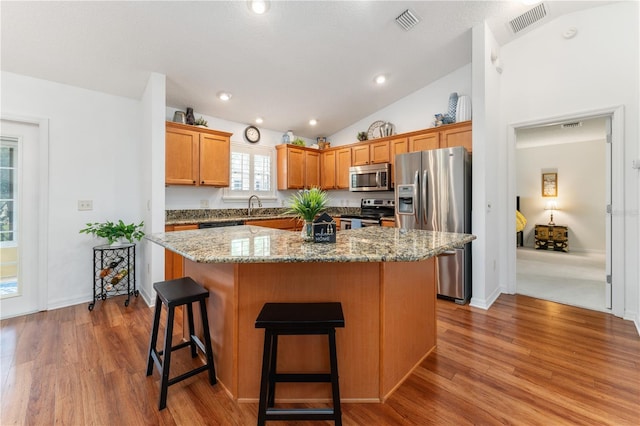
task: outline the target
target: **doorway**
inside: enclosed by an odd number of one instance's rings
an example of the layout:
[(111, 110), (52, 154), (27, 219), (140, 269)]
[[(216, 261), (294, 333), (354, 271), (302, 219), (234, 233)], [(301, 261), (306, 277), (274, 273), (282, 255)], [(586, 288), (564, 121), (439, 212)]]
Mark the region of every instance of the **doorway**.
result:
[(1, 122), (0, 193), (0, 230), (1, 270), (0, 319), (36, 312), (45, 308), (46, 296), (46, 206), (47, 201), (46, 186), (48, 172), (47, 149), (47, 138), (48, 128), (46, 120), (15, 120), (2, 118)]
[[(516, 171), (516, 193), (519, 197), (520, 211), (528, 219), (525, 227), (523, 245), (516, 250), (516, 293), (599, 311), (611, 312), (611, 216), (608, 212), (611, 205), (611, 142), (611, 116), (601, 116), (582, 119), (570, 120), (516, 129), (515, 143)], [(553, 177), (554, 192), (547, 192), (543, 176)]]

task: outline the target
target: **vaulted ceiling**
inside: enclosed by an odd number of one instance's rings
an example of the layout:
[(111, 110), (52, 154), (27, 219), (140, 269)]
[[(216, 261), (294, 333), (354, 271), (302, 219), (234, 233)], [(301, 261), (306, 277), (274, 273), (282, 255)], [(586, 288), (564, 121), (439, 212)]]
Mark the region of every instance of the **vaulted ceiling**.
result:
[[(504, 45), (516, 37), (507, 23), (533, 7), (516, 1), (270, 1), (267, 13), (258, 16), (251, 11), (246, 1), (185, 1), (61, 2), (1, 1), (1, 66), (3, 70), (126, 97), (140, 98), (151, 71), (163, 74), (167, 77), (167, 105), (183, 109), (190, 105), (197, 113), (250, 124), (259, 116), (265, 118), (261, 127), (281, 131), (291, 129), (298, 135), (312, 138), (333, 133), (410, 94), (471, 61), (471, 28), (486, 21), (499, 43)], [(517, 35), (527, 32), (563, 14), (609, 2), (546, 1), (547, 16)], [(416, 26), (405, 32), (394, 19), (408, 8), (421, 19)], [(233, 96), (229, 102), (221, 102), (215, 95), (221, 91), (229, 91)], [(382, 73), (388, 77), (385, 85), (375, 86), (374, 77)], [(314, 128), (307, 123), (312, 117), (319, 121)]]

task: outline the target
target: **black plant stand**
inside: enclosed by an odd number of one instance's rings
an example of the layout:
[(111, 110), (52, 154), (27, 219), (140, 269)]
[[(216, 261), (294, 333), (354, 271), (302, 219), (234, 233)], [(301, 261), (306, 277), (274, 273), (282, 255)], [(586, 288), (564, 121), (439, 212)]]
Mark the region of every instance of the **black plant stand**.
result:
[(88, 309), (92, 311), (95, 305), (96, 300), (105, 300), (108, 298), (123, 295), (127, 295), (124, 305), (129, 306), (131, 294), (138, 298), (139, 293), (136, 288), (135, 273), (135, 243), (128, 243), (119, 245), (101, 245), (93, 248), (93, 268), (94, 272), (93, 301), (89, 303)]

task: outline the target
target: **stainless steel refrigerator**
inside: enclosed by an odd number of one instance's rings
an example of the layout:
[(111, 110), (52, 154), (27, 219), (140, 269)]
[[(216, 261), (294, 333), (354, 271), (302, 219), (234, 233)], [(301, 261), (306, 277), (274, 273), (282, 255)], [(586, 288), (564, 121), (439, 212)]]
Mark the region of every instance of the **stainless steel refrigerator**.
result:
[[(396, 222), (400, 228), (462, 233), (471, 233), (471, 157), (464, 147), (452, 147), (397, 155), (395, 159), (395, 184)], [(436, 274), (438, 295), (462, 304), (466, 303), (471, 298), (471, 242), (462, 247), (444, 253), (436, 258)]]

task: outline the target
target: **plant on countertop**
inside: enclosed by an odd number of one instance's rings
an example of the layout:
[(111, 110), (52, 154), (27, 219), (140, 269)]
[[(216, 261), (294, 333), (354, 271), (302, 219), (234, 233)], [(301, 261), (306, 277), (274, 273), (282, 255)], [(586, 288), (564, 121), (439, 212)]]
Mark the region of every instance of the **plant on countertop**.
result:
[(290, 210), (286, 213), (294, 213), (307, 222), (311, 222), (321, 211), (325, 209), (329, 200), (328, 193), (319, 188), (314, 187), (308, 190), (299, 191), (291, 196), (289, 201), (291, 205)]
[(86, 223), (87, 227), (78, 231), (81, 233), (92, 234), (96, 237), (107, 239), (109, 244), (112, 244), (118, 240), (124, 238), (133, 243), (134, 239), (140, 241), (145, 234), (142, 230), (144, 222), (141, 222), (137, 225), (133, 224), (125, 224), (121, 219), (116, 223), (109, 221), (101, 223), (97, 222), (93, 223)]
[(208, 123), (203, 117), (199, 117), (199, 118), (195, 120), (194, 125), (199, 126), (197, 125), (207, 127), (207, 123)]

